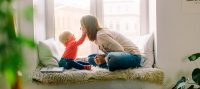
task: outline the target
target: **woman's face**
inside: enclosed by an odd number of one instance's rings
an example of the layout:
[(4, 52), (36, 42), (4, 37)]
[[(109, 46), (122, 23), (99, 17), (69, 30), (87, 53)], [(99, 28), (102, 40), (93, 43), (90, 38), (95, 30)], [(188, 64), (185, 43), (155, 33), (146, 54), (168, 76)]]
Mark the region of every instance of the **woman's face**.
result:
[(82, 25), (80, 29), (82, 30), (82, 32), (86, 33), (86, 28)]

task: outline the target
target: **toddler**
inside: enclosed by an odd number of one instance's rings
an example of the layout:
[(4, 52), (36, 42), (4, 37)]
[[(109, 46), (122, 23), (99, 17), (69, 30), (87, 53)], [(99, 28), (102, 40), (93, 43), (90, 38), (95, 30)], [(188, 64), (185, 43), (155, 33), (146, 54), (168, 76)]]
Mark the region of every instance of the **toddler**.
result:
[(64, 67), (65, 69), (69, 69), (74, 68), (82, 70), (84, 69), (85, 70), (90, 70), (91, 68), (90, 64), (87, 62), (79, 61), (75, 61), (76, 56), (77, 54), (78, 46), (82, 44), (84, 41), (86, 37), (86, 35), (84, 32), (81, 37), (77, 42), (75, 37), (71, 32), (67, 31), (66, 31), (64, 32), (61, 34), (60, 33), (59, 39), (62, 44), (66, 47), (62, 57), (60, 61), (59, 60), (59, 65), (60, 67)]

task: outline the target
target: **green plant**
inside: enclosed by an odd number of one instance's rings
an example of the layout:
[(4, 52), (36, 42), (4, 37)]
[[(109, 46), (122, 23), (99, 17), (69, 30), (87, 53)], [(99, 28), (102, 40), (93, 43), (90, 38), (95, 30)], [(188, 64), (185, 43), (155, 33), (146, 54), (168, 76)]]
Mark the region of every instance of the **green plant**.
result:
[[(199, 68), (195, 68), (192, 73), (192, 78), (194, 82), (198, 85), (199, 85), (199, 88), (198, 89), (200, 88), (200, 69)], [(200, 53), (195, 53), (191, 55), (187, 58), (191, 61), (194, 61), (198, 59), (200, 57)], [(194, 85), (189, 86), (192, 87), (189, 89), (194, 89)], [(195, 89), (196, 89), (196, 88), (195, 87)]]
[(194, 61), (198, 59), (200, 57), (200, 53), (196, 53), (191, 55), (187, 58), (191, 61)]
[[(23, 67), (23, 62), (24, 60), (22, 52), (22, 47), (25, 45), (27, 45), (33, 48), (37, 47), (36, 46), (33, 40), (23, 36), (18, 33), (17, 33), (15, 24), (14, 15), (12, 4), (12, 0), (0, 0), (0, 76), (4, 76), (6, 80), (11, 87), (16, 83), (16, 77), (17, 71), (22, 69)], [(29, 10), (29, 15), (31, 14)], [(29, 18), (30, 20), (30, 17)]]

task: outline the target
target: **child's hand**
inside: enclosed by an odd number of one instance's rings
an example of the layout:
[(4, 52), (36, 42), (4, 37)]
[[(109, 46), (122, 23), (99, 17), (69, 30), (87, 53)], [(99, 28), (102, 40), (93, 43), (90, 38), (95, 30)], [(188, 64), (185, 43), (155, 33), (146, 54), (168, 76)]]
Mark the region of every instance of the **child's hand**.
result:
[(81, 61), (87, 62), (88, 60), (88, 58), (86, 57), (81, 59), (83, 60)]
[(77, 58), (74, 60), (80, 60), (86, 62), (88, 61), (87, 57), (83, 58)]

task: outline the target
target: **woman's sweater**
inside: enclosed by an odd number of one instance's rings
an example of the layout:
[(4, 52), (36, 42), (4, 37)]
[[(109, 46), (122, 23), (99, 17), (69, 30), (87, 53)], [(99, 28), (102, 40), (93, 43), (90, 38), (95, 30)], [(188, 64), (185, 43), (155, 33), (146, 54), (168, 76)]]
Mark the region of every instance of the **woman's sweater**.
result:
[(134, 54), (140, 54), (140, 53), (137, 46), (130, 40), (126, 38), (126, 37), (121, 34), (114, 31), (113, 31), (102, 29), (103, 30), (99, 30), (97, 33), (97, 40), (96, 38), (95, 43), (100, 47), (98, 48), (104, 52), (104, 53), (111, 52), (124, 52), (122, 51), (128, 52)]

